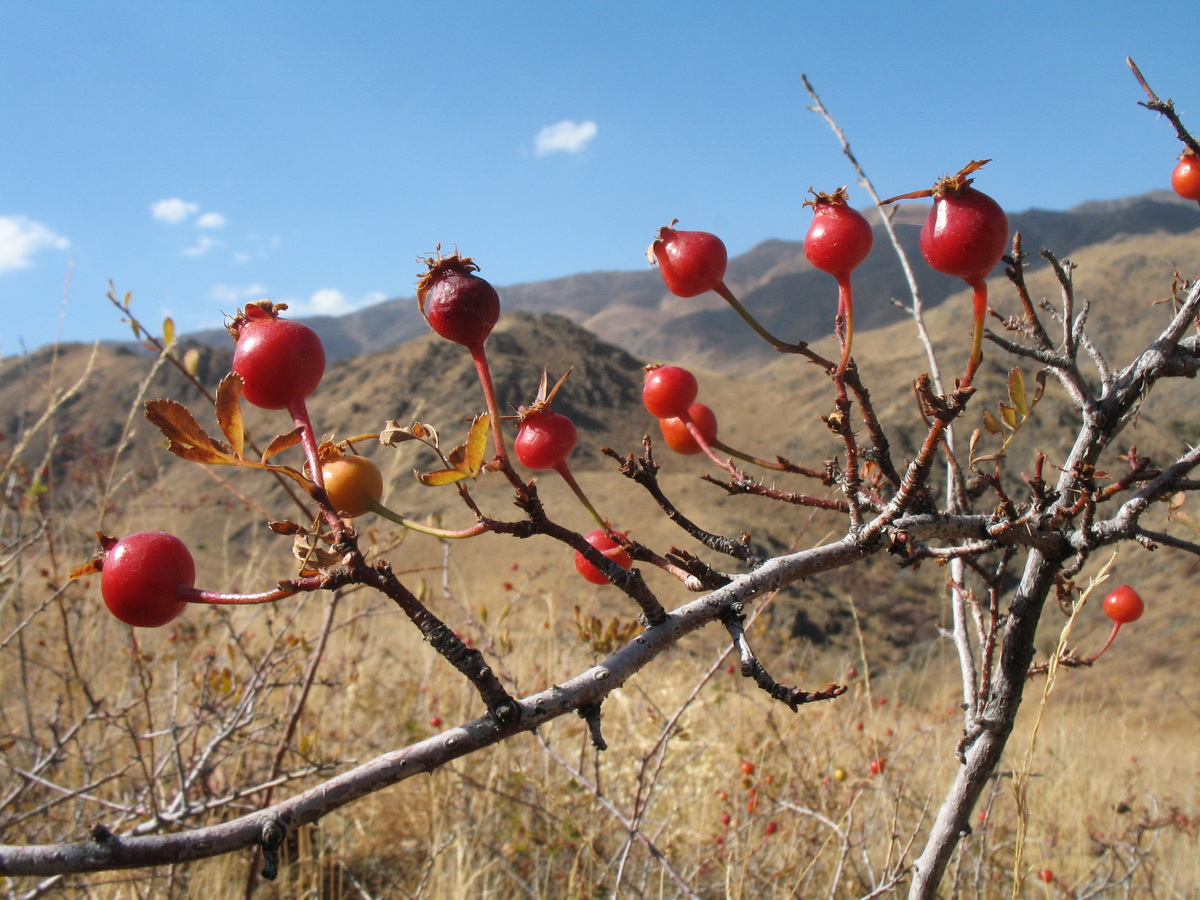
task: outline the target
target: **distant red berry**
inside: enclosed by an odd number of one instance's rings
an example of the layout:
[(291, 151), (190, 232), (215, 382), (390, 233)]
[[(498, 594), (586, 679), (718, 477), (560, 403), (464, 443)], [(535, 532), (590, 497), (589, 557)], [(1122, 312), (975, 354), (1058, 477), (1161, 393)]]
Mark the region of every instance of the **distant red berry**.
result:
[(722, 287), (728, 259), (725, 245), (717, 236), (707, 232), (674, 230), (673, 224), (659, 229), (658, 235), (647, 254), (651, 262), (659, 265), (665, 284), (670, 292), (680, 297), (690, 298)]
[(1038, 876), (1039, 880), (1045, 883), (1052, 883), (1054, 880), (1054, 874), (1052, 870), (1047, 868), (1039, 871)]
[[(632, 560), (627, 551), (609, 537), (605, 531), (599, 529), (585, 535), (585, 540), (604, 555), (622, 568), (628, 570), (632, 565)], [(606, 585), (610, 583), (607, 577), (580, 552), (576, 550), (575, 559), (575, 564), (578, 571), (587, 581), (600, 585)]]
[(754, 774), (756, 768), (753, 762), (746, 760), (741, 762), (741, 766), (740, 767), (743, 774), (748, 776)]
[(887, 760), (885, 756), (871, 761), (869, 765), (870, 771), (872, 775), (880, 775), (885, 771)]

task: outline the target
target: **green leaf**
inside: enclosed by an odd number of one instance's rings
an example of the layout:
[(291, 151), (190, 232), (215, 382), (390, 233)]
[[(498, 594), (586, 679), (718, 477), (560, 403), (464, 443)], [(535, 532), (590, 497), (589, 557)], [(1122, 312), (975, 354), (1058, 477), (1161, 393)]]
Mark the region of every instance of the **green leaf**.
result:
[(999, 434), (1003, 432), (1003, 427), (998, 419), (989, 411), (985, 410), (983, 414), (983, 424), (985, 429), (991, 434)]
[(1018, 423), (1017, 414), (1013, 407), (1000, 403), (999, 406), (1000, 413), (1003, 421), (1011, 430), (1016, 431), (1018, 427)]

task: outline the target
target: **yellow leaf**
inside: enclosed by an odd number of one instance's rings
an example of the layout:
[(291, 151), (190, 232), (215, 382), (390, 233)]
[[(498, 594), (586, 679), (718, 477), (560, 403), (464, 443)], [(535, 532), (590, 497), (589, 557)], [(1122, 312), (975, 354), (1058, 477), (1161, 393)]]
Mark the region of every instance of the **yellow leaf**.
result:
[(183, 365), (188, 374), (195, 377), (199, 370), (199, 366), (201, 357), (198, 348), (192, 347), (185, 352), (183, 359)]
[(469, 433), (466, 445), (467, 451), (467, 464), (472, 476), (476, 475), (481, 468), (486, 450), (487, 441), (490, 425), (490, 418), (485, 415), (480, 415), (473, 420)]
[(439, 486), (454, 483), (466, 479), (470, 474), (456, 469), (445, 469), (429, 473), (415, 473), (418, 480), (423, 484), (427, 486)]
[(999, 407), (1002, 419), (1009, 428), (1015, 431), (1018, 428), (1016, 411), (1011, 406), (1001, 403)]
[(1019, 368), (1014, 368), (1009, 372), (1008, 385), (1009, 396), (1013, 406), (1023, 419), (1029, 414), (1026, 399), (1026, 392), (1023, 374)]
[(991, 434), (998, 434), (1003, 431), (1003, 427), (997, 418), (989, 411), (984, 411), (983, 416), (983, 424), (985, 429)]
[(171, 347), (175, 340), (175, 327), (172, 318), (168, 317), (163, 321), (163, 342), (166, 347)]
[(476, 477), (482, 469), (487, 443), (490, 421), (486, 415), (476, 416), (472, 422), (466, 442), (456, 447), (447, 455), (446, 460), (453, 468), (427, 473), (415, 473), (421, 483), (428, 486), (438, 486), (457, 482), (469, 477)]

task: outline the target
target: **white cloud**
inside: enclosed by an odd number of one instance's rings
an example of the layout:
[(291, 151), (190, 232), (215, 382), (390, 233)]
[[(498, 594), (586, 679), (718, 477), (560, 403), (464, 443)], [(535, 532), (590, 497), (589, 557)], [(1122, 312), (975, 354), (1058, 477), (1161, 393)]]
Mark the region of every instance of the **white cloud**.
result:
[(248, 300), (256, 300), (270, 297), (268, 289), (258, 282), (244, 286), (240, 286), (224, 284), (218, 284), (212, 288), (211, 294), (215, 302), (224, 307), (235, 307)]
[(203, 255), (215, 247), (222, 246), (222, 242), (202, 234), (196, 245), (186, 248), (182, 251), (184, 255), (191, 256), (199, 256)]
[(580, 153), (596, 135), (598, 130), (596, 123), (591, 120), (579, 123), (569, 120), (542, 128), (535, 137), (535, 155), (540, 156), (555, 152)]
[(333, 288), (324, 288), (316, 291), (306, 300), (289, 299), (282, 301), (288, 304), (290, 314), (297, 316), (323, 315), (332, 316), (340, 316), (386, 300), (388, 296), (378, 291), (369, 292), (356, 300), (351, 300), (340, 290)]
[(153, 217), (158, 220), (171, 224), (179, 224), (199, 210), (199, 204), (192, 202), (188, 202), (178, 198), (169, 198), (156, 201), (150, 206)]
[(69, 247), (69, 241), (42, 224), (20, 216), (13, 217), (0, 217), (0, 272), (20, 269), (28, 267), (34, 254), (46, 248), (63, 249)]
[(195, 221), (198, 228), (221, 228), (228, 222), (227, 218), (221, 214), (216, 212), (205, 212)]
[(351, 311), (354, 307), (340, 290), (325, 288), (314, 292), (307, 304), (313, 313), (320, 315), (339, 315)]

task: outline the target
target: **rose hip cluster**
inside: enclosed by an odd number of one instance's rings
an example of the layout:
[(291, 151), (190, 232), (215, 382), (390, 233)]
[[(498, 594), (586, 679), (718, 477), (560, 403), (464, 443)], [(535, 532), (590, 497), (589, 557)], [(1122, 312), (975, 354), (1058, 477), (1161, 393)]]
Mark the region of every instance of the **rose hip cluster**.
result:
[[(309, 491), (328, 516), (350, 518), (382, 509), (383, 479), (378, 467), (366, 457), (344, 453), (333, 445), (319, 445), (305, 403), (322, 381), (326, 363), (324, 348), (318, 334), (303, 323), (280, 316), (286, 305), (264, 301), (248, 304), (228, 325), (235, 344), (231, 369), (238, 382), (241, 397), (259, 409), (288, 411), (306, 455)], [(197, 589), (195, 564), (189, 549), (177, 536), (161, 531), (142, 531), (118, 540), (102, 536), (100, 558), (78, 569), (78, 575), (100, 570), (102, 597), (108, 609), (121, 621), (137, 627), (155, 627), (167, 624), (182, 613), (190, 602), (233, 605), (275, 601), (293, 593), (285, 587), (256, 594), (230, 594)]]
[[(287, 307), (264, 301), (247, 305), (229, 324), (235, 344), (231, 373), (239, 380), (241, 398), (262, 409), (287, 411), (306, 457), (307, 480), (297, 473), (335, 532), (342, 520), (373, 512), (416, 530), (445, 537), (470, 537), (488, 530), (483, 523), (456, 533), (414, 524), (381, 505), (385, 482), (377, 465), (344, 445), (319, 444), (305, 403), (321, 383), (326, 357), (319, 336), (306, 325), (279, 315)], [(195, 564), (184, 542), (165, 532), (146, 531), (120, 539), (102, 538), (103, 553), (90, 567), (101, 572), (104, 603), (122, 622), (150, 628), (170, 622), (191, 603), (256, 603), (279, 599), (293, 592), (285, 588), (254, 595), (221, 594), (195, 589)], [(932, 196), (934, 202), (919, 236), (923, 256), (932, 269), (961, 278), (973, 289), (975, 323), (970, 360), (959, 386), (968, 387), (980, 361), (987, 276), (999, 261), (1008, 239), (1008, 220), (995, 201), (973, 188), (969, 176), (984, 164), (974, 161), (956, 175), (940, 179), (932, 189), (892, 199)], [(510, 464), (485, 344), (500, 316), (500, 298), (470, 258), (455, 254), (429, 257), (416, 289), (420, 311), (435, 333), (468, 349), (479, 377), (496, 455), (490, 467), (504, 471), (518, 489), (525, 487)], [(579, 438), (575, 424), (551, 405), (566, 376), (549, 389), (545, 374), (535, 400), (518, 410), (514, 449), (517, 462), (534, 471), (553, 470), (565, 481), (600, 527), (581, 537), (575, 555), (576, 568), (587, 581), (606, 585), (612, 579), (593, 562), (602, 558), (627, 571), (633, 565), (627, 532), (619, 532), (595, 510), (567, 464)], [(873, 231), (868, 219), (851, 207), (845, 187), (829, 193), (812, 192), (813, 219), (805, 240), (805, 256), (814, 267), (835, 277), (839, 291), (835, 328), (841, 355), (829, 368), (841, 403), (847, 403), (844, 381), (851, 357), (854, 318), (851, 276), (872, 251)], [(690, 371), (677, 365), (650, 365), (645, 370), (642, 402), (658, 422), (666, 446), (683, 455), (706, 453), (720, 464), (715, 449), (752, 460), (718, 442), (717, 416), (698, 400), (698, 381)], [(785, 346), (757, 323), (724, 282), (729, 257), (723, 241), (708, 232), (676, 230), (673, 224), (660, 229), (648, 253), (671, 292), (686, 299), (712, 290), (722, 296), (759, 334), (781, 349)], [(1124, 585), (1104, 607), (1115, 622), (1110, 642), (1121, 625), (1141, 615), (1140, 597)], [(1184, 153), (1172, 178), (1180, 195), (1200, 200), (1200, 170), (1193, 155)], [(464, 474), (476, 475), (483, 466), (467, 466)], [(443, 484), (465, 476), (453, 473)]]
[[(971, 353), (959, 387), (968, 388), (982, 358), (983, 325), (987, 307), (986, 278), (1001, 260), (1009, 237), (1007, 216), (992, 198), (972, 187), (970, 176), (989, 160), (973, 161), (955, 175), (941, 178), (930, 189), (904, 194), (882, 202), (886, 205), (902, 199), (934, 198), (920, 235), (920, 247), (926, 263), (936, 271), (963, 279), (973, 291), (974, 325)], [(811, 192), (814, 216), (805, 240), (805, 255), (814, 267), (835, 277), (839, 289), (835, 329), (840, 349), (839, 361), (830, 370), (838, 391), (839, 401), (845, 402), (844, 376), (849, 363), (853, 331), (853, 302), (850, 273), (866, 260), (873, 246), (873, 231), (867, 218), (849, 206), (849, 195), (844, 187), (829, 193)], [(779, 349), (790, 347), (759, 324), (724, 282), (728, 251), (718, 236), (705, 232), (676, 230), (673, 223), (660, 229), (646, 256), (660, 268), (667, 290), (684, 299), (710, 291), (718, 293), (755, 331)]]
[(703, 452), (710, 452), (717, 440), (718, 426), (716, 416), (707, 405), (696, 402), (698, 383), (694, 375), (687, 369), (672, 365), (654, 365), (647, 367), (643, 388), (643, 402), (646, 408), (658, 421), (664, 441), (672, 450), (683, 455), (693, 455)]

